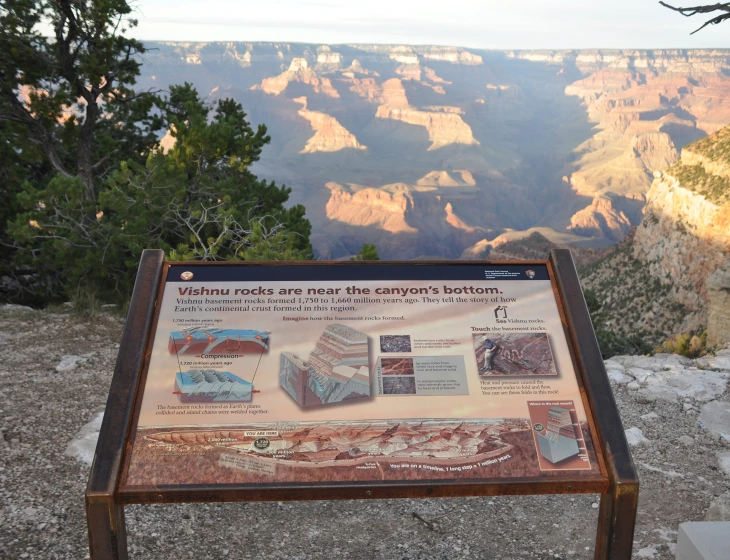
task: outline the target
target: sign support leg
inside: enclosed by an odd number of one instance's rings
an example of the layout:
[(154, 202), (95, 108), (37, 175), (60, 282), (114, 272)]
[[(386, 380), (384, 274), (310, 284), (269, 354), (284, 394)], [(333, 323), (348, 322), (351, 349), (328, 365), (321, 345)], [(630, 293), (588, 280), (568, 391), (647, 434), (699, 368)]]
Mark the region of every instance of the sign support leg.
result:
[(94, 502), (87, 501), (87, 514), (91, 560), (128, 560), (127, 552), (126, 531), (124, 508), (121, 503), (110, 498), (104, 501)]
[(612, 484), (607, 491), (601, 498), (594, 560), (631, 560), (633, 539), (638, 502), (638, 484)]

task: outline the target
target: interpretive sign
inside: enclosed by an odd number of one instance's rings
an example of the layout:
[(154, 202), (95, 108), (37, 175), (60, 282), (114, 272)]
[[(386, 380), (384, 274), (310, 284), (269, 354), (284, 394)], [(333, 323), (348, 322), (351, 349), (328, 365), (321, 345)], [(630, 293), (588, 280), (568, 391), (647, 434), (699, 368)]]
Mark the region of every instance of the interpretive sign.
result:
[[(605, 495), (596, 557), (629, 557), (638, 484), (595, 341), (585, 309), (569, 252), (554, 252), (549, 262), (372, 263), (162, 263), (159, 255), (148, 252), (142, 261), (157, 259), (155, 279), (137, 287), (129, 321), (144, 314), (142, 332), (136, 332), (138, 349), (121, 347), (120, 362), (136, 351), (136, 363), (118, 366), (110, 397), (126, 391), (120, 418), (122, 430), (109, 425), (115, 410), (107, 409), (104, 427), (121, 445), (100, 441), (87, 495), (92, 558), (124, 558), (123, 503), (208, 501), (597, 492)], [(107, 530), (93, 520), (94, 503), (112, 504)], [(601, 398), (610, 409), (597, 413), (596, 401)], [(626, 517), (619, 528), (615, 518), (620, 507)], [(607, 421), (618, 434), (605, 435)]]

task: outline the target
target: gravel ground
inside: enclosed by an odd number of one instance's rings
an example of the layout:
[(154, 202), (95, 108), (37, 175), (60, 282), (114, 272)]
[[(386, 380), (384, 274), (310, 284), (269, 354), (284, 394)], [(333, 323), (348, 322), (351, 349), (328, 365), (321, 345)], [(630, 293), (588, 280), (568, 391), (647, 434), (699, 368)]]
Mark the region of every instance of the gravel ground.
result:
[[(489, 498), (143, 506), (126, 508), (131, 559), (291, 558), (416, 559), (494, 558), (507, 559), (592, 558), (597, 516), (598, 495)], [(0, 310), (0, 558), (78, 559), (89, 558), (83, 497), (88, 473), (88, 465), (66, 454), (68, 443), (104, 406), (123, 326), (122, 319), (104, 314), (81, 318), (70, 313), (31, 311), (4, 306)], [(690, 399), (655, 402), (624, 384), (614, 387), (625, 428), (638, 428), (647, 440), (633, 448), (641, 479), (640, 507), (634, 549), (635, 558), (673, 559), (678, 525), (682, 522), (703, 520), (712, 499), (730, 490), (730, 477), (718, 468), (717, 453), (730, 450), (730, 444), (713, 438), (697, 424), (700, 404)], [(80, 360), (61, 359), (65, 355), (79, 356)], [(726, 391), (717, 400), (729, 401)]]

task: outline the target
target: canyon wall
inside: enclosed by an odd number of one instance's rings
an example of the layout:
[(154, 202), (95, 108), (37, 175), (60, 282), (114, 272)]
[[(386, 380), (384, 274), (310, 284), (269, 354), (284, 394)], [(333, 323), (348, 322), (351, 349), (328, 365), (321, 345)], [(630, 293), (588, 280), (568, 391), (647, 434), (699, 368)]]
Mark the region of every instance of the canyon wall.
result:
[[(537, 231), (549, 238), (598, 249), (618, 242), (643, 220), (643, 209), (655, 172), (664, 172), (677, 161), (682, 148), (730, 123), (730, 52), (721, 50), (639, 50), (485, 51), (453, 47), (392, 45), (313, 45), (270, 42), (168, 43), (151, 44), (139, 83), (140, 88), (161, 88), (184, 81), (192, 82), (211, 104), (229, 96), (243, 104), (253, 124), (266, 124), (272, 140), (252, 170), (261, 176), (292, 187), (291, 202), (304, 204), (313, 226), (313, 243), (318, 256), (340, 258), (356, 252), (364, 243), (377, 243), (383, 258), (448, 257), (474, 258), (502, 242)], [(458, 177), (469, 175), (468, 186)]]
[[(655, 172), (644, 210), (644, 218), (631, 237), (599, 264), (586, 272), (583, 285), (597, 291), (606, 305), (606, 311), (614, 328), (627, 334), (638, 330), (661, 331), (664, 335), (708, 329), (708, 345), (719, 345), (730, 342), (730, 239), (730, 126), (684, 148), (680, 159), (664, 172)], [(629, 307), (636, 307), (641, 312), (626, 317)]]

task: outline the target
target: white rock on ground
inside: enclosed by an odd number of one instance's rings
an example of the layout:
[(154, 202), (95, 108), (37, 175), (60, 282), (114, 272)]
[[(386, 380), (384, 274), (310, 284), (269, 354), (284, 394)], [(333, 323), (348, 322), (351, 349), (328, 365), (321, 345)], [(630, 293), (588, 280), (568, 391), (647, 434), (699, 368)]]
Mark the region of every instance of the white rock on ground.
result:
[(730, 403), (721, 401), (713, 401), (703, 405), (700, 412), (699, 421), (701, 426), (710, 432), (714, 437), (721, 438), (730, 443)]
[(718, 351), (713, 355), (704, 356), (696, 360), (699, 366), (710, 369), (730, 370), (730, 348), (726, 348)]
[(1, 309), (5, 311), (32, 311), (34, 310), (30, 307), (22, 305), (14, 304), (5, 304), (1, 306), (0, 307)]
[(60, 362), (56, 366), (55, 368), (57, 372), (61, 372), (68, 371), (75, 369), (78, 365), (86, 362), (91, 355), (76, 356), (78, 355), (63, 355)]
[(627, 441), (630, 446), (636, 446), (651, 443), (644, 435), (641, 430), (637, 427), (631, 427), (625, 431)]
[(717, 365), (724, 363), (724, 356), (719, 351), (717, 356), (709, 358), (704, 362), (697, 362), (681, 356), (666, 354), (658, 354), (652, 357), (640, 356), (617, 356), (606, 361), (608, 377), (617, 385), (625, 385), (630, 389), (638, 391), (640, 395), (650, 401), (659, 400), (674, 402), (681, 398), (688, 398), (700, 401), (710, 401), (716, 398), (726, 390), (730, 375), (729, 371), (712, 371), (700, 369), (696, 366), (709, 367), (709, 363)]
[(710, 505), (705, 517), (705, 521), (730, 521), (730, 491), (724, 493), (713, 500)]
[(91, 421), (84, 425), (69, 443), (66, 449), (65, 454), (78, 460), (90, 466), (93, 461), (96, 447), (102, 422), (104, 415), (103, 409), (95, 415)]
[(730, 451), (725, 451), (727, 452), (722, 452), (718, 453), (718, 461), (720, 469), (726, 474), (730, 477)]

